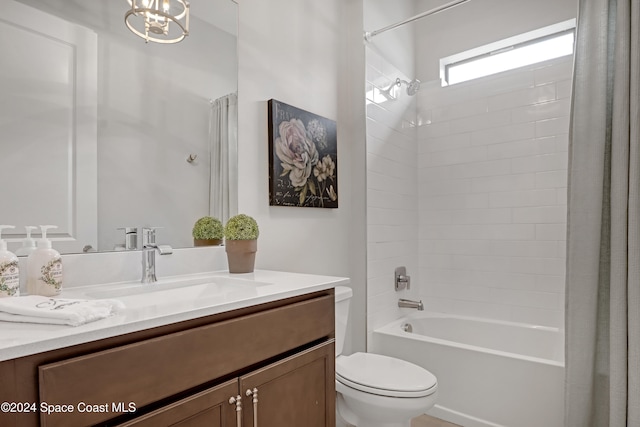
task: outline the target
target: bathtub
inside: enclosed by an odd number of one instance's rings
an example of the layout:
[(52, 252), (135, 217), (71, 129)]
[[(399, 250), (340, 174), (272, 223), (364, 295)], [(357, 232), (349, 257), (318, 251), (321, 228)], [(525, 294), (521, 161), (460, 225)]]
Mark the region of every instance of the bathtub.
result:
[[(436, 406), (430, 410), (429, 414), (466, 427), (562, 427), (564, 407), (564, 334), (560, 329), (517, 323), (436, 313), (416, 312), (407, 317), (386, 325), (374, 331), (371, 340), (370, 351), (403, 359), (424, 367), (437, 377), (439, 398)], [(411, 325), (412, 333), (404, 330), (407, 324)]]

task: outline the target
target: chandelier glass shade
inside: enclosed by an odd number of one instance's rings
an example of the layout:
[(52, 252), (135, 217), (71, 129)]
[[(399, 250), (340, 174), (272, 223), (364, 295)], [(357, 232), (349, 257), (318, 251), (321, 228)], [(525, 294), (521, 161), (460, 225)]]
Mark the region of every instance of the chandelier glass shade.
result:
[(125, 14), (125, 22), (128, 28), (135, 34), (142, 38), (147, 42), (151, 41), (153, 42), (167, 44), (181, 42), (189, 33), (189, 3), (185, 0), (127, 0), (131, 7)]

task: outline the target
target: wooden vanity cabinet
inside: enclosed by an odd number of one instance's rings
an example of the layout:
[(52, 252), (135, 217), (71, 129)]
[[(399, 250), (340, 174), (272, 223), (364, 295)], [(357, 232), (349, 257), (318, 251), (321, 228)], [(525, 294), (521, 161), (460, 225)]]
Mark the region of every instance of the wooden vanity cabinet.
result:
[[(126, 426), (166, 426), (281, 427), (335, 427), (335, 390), (334, 309), (333, 289), (185, 322), (0, 363), (0, 374), (7, 373), (0, 390), (0, 400), (74, 405), (75, 413), (46, 413), (0, 414), (0, 426), (80, 427), (93, 425)], [(96, 405), (96, 411), (84, 412), (77, 410), (81, 404)], [(136, 412), (126, 412), (130, 403), (134, 404)]]

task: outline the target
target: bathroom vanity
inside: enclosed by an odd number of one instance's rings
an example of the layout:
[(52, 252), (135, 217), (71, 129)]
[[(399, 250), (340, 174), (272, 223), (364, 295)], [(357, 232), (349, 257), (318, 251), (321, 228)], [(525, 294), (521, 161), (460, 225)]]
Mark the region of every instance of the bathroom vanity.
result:
[[(202, 277), (194, 288), (199, 296), (196, 301), (146, 306), (136, 303), (137, 294), (124, 287), (103, 287), (105, 292), (120, 294), (128, 308), (123, 313), (104, 320), (78, 327), (2, 323), (0, 346), (0, 402), (8, 402), (0, 413), (0, 426), (82, 426), (97, 425), (130, 426), (257, 426), (261, 427), (304, 426), (308, 427), (335, 426), (334, 286), (349, 282), (342, 278), (258, 271), (236, 285), (247, 292), (227, 291), (236, 284), (230, 278), (210, 280), (228, 284), (216, 289), (228, 289), (223, 297), (203, 292), (207, 279)], [(160, 299), (157, 291), (146, 297)], [(35, 338), (25, 338), (30, 329)], [(251, 280), (258, 284), (251, 290)], [(75, 290), (80, 295), (87, 290)]]

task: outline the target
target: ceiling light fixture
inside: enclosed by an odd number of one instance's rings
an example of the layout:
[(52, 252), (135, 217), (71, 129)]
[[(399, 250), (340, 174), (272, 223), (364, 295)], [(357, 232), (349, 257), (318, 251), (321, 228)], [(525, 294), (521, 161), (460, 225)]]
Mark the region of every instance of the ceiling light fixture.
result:
[(132, 8), (125, 13), (125, 22), (128, 28), (135, 34), (142, 38), (147, 42), (151, 41), (164, 44), (176, 43), (182, 41), (189, 33), (189, 3), (185, 0), (127, 0)]

